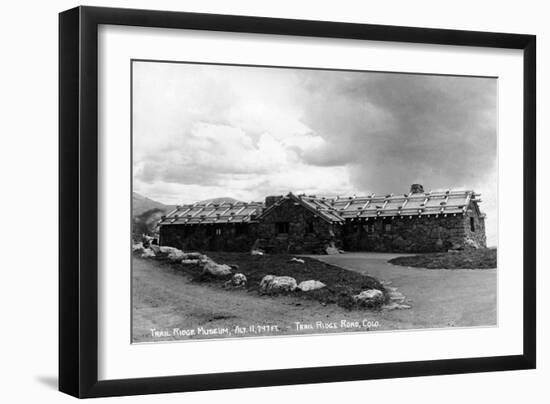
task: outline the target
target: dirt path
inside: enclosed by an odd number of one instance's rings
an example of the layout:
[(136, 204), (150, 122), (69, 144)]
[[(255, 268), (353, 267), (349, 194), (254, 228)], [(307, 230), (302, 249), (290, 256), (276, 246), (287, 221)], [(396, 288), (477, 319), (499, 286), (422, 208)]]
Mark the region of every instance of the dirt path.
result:
[[(217, 335), (197, 335), (184, 337), (172, 334), (173, 329), (196, 330), (200, 327), (209, 330), (228, 328), (233, 332), (236, 326), (246, 329), (245, 333), (240, 334), (232, 332), (230, 337), (335, 332), (342, 332), (341, 328), (335, 329), (330, 328), (298, 329), (297, 322), (304, 327), (319, 321), (323, 323), (336, 322), (340, 325), (341, 320), (351, 320), (360, 321), (373, 318), (370, 312), (352, 312), (335, 305), (322, 306), (319, 302), (287, 296), (282, 296), (274, 298), (243, 290), (225, 290), (218, 286), (192, 282), (188, 276), (156, 261), (133, 258), (133, 342), (216, 337)], [(153, 335), (153, 329), (163, 334), (164, 331), (173, 335)], [(352, 330), (360, 329), (366, 331), (363, 327), (352, 327)], [(269, 326), (278, 327), (272, 330)], [(250, 327), (254, 327), (254, 331), (250, 331)]]
[(289, 296), (273, 298), (242, 290), (226, 290), (216, 286), (193, 282), (189, 277), (165, 264), (150, 260), (133, 258), (133, 338), (135, 342), (143, 342), (182, 339), (277, 335), (293, 334), (361, 331), (458, 326), (496, 325), (496, 270), (431, 270), (403, 268), (386, 264), (389, 254), (345, 254), (336, 256), (316, 256), (315, 258), (352, 270), (368, 274), (391, 284), (407, 297), (406, 303), (411, 305), (412, 309), (375, 312), (367, 311), (349, 311), (335, 305), (322, 306), (319, 302)]

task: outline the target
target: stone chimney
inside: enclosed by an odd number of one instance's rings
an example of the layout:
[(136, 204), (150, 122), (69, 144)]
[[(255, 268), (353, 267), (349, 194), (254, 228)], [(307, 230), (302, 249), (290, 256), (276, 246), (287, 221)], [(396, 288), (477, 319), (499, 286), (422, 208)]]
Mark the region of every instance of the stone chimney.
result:
[(268, 208), (283, 198), (283, 195), (277, 195), (275, 196), (267, 196), (265, 199), (265, 208)]
[(412, 184), (410, 188), (410, 192), (414, 194), (419, 193), (424, 193), (424, 189), (422, 185), (420, 184)]

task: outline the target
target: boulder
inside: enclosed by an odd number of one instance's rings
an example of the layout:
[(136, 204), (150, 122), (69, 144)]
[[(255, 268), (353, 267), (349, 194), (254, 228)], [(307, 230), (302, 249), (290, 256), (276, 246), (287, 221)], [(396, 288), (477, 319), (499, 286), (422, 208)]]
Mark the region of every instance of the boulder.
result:
[(189, 253), (184, 253), (185, 256), (184, 259), (191, 260), (197, 260), (201, 259), (204, 255), (198, 252), (187, 252)]
[(328, 255), (333, 255), (338, 254), (340, 253), (338, 249), (332, 245), (330, 245), (325, 248), (325, 253)]
[(383, 292), (377, 289), (368, 289), (360, 292), (359, 294), (352, 296), (354, 302), (360, 306), (364, 306), (369, 307), (376, 306), (384, 302), (384, 296)]
[(294, 291), (297, 287), (297, 283), (295, 279), (291, 277), (287, 276), (281, 276), (267, 275), (260, 281), (260, 291), (266, 293), (279, 293), (290, 292)]
[(305, 260), (298, 258), (294, 257), (288, 261), (291, 263), (294, 263), (305, 264)]
[(186, 265), (197, 265), (201, 262), (197, 259), (183, 259), (181, 262), (181, 264)]
[(199, 260), (199, 264), (204, 265), (208, 263), (215, 263), (212, 259), (205, 255), (201, 255), (201, 257), (197, 260)]
[(232, 276), (230, 280), (228, 280), (225, 284), (226, 287), (245, 287), (247, 283), (247, 279), (245, 275), (241, 273), (237, 273)]
[(297, 288), (305, 292), (316, 290), (326, 287), (327, 286), (323, 283), (319, 281), (315, 280), (306, 280), (308, 281), (304, 281), (299, 284), (298, 284)]
[(174, 247), (166, 246), (160, 246), (159, 248), (159, 252), (162, 254), (168, 254), (172, 252), (175, 252), (180, 251), (180, 252), (182, 251)]
[(273, 275), (267, 275), (263, 277), (260, 283), (260, 289), (266, 289), (268, 285), (269, 284), (277, 277)]
[(215, 277), (224, 277), (228, 276), (232, 274), (231, 269), (228, 265), (222, 264), (218, 264), (210, 260), (210, 261), (206, 262), (203, 267), (203, 274), (208, 275)]
[(143, 252), (145, 249), (143, 245), (144, 244), (140, 242), (132, 245), (132, 252), (137, 253), (143, 253)]
[(186, 258), (186, 254), (182, 251), (178, 249), (173, 247), (172, 247), (163, 246), (159, 247), (159, 255), (172, 261), (180, 261)]
[(149, 248), (145, 248), (147, 249), (144, 249), (140, 256), (143, 258), (150, 258), (155, 257), (155, 254), (153, 250)]
[(253, 249), (252, 251), (251, 249), (251, 255), (260, 255), (258, 256), (264, 255), (264, 252), (261, 250), (257, 249)]
[(151, 244), (149, 248), (156, 254), (154, 255), (158, 255), (160, 252), (160, 248), (159, 246), (155, 244)]

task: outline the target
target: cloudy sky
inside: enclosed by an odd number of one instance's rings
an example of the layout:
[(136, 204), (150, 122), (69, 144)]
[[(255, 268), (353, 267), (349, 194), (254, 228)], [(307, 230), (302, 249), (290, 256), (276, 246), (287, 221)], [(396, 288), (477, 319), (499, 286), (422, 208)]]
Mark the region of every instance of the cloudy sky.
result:
[(247, 201), (264, 199), (266, 195), (293, 192), (328, 196), (399, 193), (408, 192), (411, 183), (422, 183), (426, 190), (453, 189), (472, 189), (483, 194), (482, 210), (487, 213), (488, 244), (496, 244), (497, 141), (497, 79), (365, 72), (352, 72), (146, 62), (133, 62), (133, 139), (134, 191), (166, 204), (182, 204), (215, 197), (228, 196)]

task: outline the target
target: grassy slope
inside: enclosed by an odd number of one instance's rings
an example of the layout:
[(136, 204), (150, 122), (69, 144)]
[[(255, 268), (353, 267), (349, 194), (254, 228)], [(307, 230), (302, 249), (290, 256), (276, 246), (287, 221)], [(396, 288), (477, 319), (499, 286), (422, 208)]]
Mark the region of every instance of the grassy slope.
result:
[(453, 252), (424, 254), (412, 256), (399, 257), (389, 260), (390, 264), (412, 267), (416, 267), (432, 269), (488, 269), (497, 267), (497, 249), (480, 249), (478, 250), (469, 250)]
[(154, 209), (158, 209), (166, 213), (167, 213), (176, 207), (173, 205), (166, 205), (160, 202), (151, 199), (141, 195), (133, 191), (132, 198), (132, 213), (134, 217), (142, 214), (146, 212)]
[[(259, 285), (262, 278), (267, 275), (290, 276), (296, 279), (297, 283), (308, 280), (317, 280), (323, 282), (327, 287), (315, 291), (305, 292), (293, 292), (292, 294), (308, 299), (317, 300), (324, 304), (334, 303), (346, 308), (354, 307), (352, 296), (366, 289), (378, 289), (385, 292), (383, 285), (375, 278), (350, 271), (310, 258), (304, 257), (305, 264), (289, 262), (291, 255), (272, 255), (256, 256), (246, 253), (208, 252), (208, 256), (218, 263), (233, 265), (238, 265), (238, 269), (233, 272), (244, 273), (248, 281), (247, 290), (259, 292)], [(201, 281), (201, 268), (197, 265), (185, 265), (175, 264), (176, 268), (189, 274), (197, 281)], [(223, 280), (213, 281), (223, 285)]]

